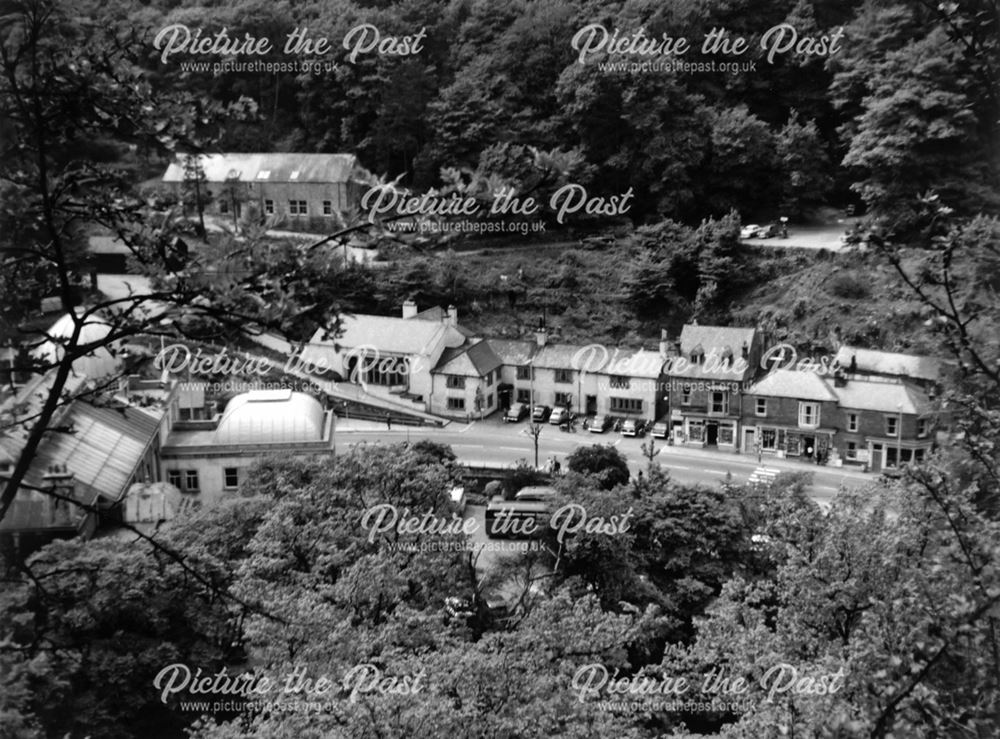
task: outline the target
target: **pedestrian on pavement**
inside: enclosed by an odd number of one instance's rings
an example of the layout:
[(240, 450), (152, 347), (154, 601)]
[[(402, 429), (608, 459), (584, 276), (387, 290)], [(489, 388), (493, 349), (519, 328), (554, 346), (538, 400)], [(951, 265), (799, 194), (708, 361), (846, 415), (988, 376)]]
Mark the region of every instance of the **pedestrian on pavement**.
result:
[(386, 413), (385, 418), (387, 426), (387, 430), (391, 430), (391, 415), (390, 413)]

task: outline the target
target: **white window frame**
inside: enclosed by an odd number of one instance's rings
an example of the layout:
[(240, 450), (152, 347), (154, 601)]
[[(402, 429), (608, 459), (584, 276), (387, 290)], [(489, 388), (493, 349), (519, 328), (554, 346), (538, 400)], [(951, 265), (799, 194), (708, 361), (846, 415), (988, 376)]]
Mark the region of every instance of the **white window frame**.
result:
[[(800, 401), (798, 412), (798, 426), (801, 428), (807, 428), (814, 429), (819, 427), (820, 423), (820, 404), (816, 402), (806, 401)], [(810, 410), (814, 411), (814, 417), (811, 421), (807, 419), (811, 415), (807, 412)]]
[(886, 423), (885, 424), (886, 436), (894, 438), (900, 435), (900, 425), (898, 415), (887, 415), (885, 418)]
[(767, 417), (767, 399), (759, 397), (755, 399), (755, 415), (759, 417)]
[(266, 215), (273, 215), (275, 212), (275, 204), (273, 199), (264, 199), (264, 211)]
[[(232, 490), (239, 487), (239, 469), (236, 467), (225, 467), (223, 470), (223, 485), (224, 489)], [(230, 483), (230, 475), (234, 478), (235, 482)]]
[(847, 431), (854, 433), (858, 432), (859, 428), (859, 414), (855, 413), (847, 413)]

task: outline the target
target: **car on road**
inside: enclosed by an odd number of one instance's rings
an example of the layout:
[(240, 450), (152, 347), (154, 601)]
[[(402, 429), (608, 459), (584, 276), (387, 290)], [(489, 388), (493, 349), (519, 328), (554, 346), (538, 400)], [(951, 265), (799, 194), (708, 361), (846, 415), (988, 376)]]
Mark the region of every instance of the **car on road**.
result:
[(658, 420), (653, 425), (651, 431), (651, 436), (658, 438), (667, 438), (670, 428), (669, 423), (665, 420)]
[(603, 415), (596, 415), (590, 422), (587, 429), (592, 433), (603, 433), (607, 430), (611, 423), (610, 417)]
[(627, 419), (622, 423), (621, 432), (623, 436), (638, 437), (642, 436), (644, 432), (644, 425), (642, 421), (638, 421), (634, 419)]
[(740, 233), (740, 237), (744, 239), (757, 237), (759, 231), (761, 227), (756, 224), (749, 224), (742, 227)]
[(532, 421), (542, 423), (548, 420), (551, 410), (550, 406), (542, 405), (535, 405), (532, 411)]
[(508, 409), (503, 418), (504, 422), (518, 422), (527, 416), (528, 412), (528, 409), (526, 405), (522, 403), (514, 403)]
[(780, 226), (776, 224), (770, 224), (759, 227), (757, 234), (757, 238), (761, 238), (765, 239), (779, 236), (781, 232)]
[(557, 407), (553, 409), (549, 418), (549, 423), (553, 425), (558, 425), (570, 420), (570, 413), (565, 407)]

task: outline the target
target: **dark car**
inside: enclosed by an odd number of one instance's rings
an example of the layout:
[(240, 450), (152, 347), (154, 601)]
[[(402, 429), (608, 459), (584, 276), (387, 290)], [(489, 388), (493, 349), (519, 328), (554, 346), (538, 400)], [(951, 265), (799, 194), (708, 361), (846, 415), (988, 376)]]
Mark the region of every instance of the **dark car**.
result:
[(776, 224), (768, 224), (759, 228), (757, 234), (757, 238), (771, 238), (779, 236), (781, 231), (780, 227)]
[(588, 425), (588, 430), (592, 433), (603, 433), (608, 429), (611, 424), (611, 420), (609, 416), (603, 415), (597, 415), (592, 419)]
[(528, 409), (526, 405), (522, 403), (513, 403), (503, 417), (504, 422), (517, 422), (526, 417), (528, 413)]
[(532, 411), (532, 421), (541, 423), (547, 421), (551, 413), (551, 407), (544, 405), (535, 405)]

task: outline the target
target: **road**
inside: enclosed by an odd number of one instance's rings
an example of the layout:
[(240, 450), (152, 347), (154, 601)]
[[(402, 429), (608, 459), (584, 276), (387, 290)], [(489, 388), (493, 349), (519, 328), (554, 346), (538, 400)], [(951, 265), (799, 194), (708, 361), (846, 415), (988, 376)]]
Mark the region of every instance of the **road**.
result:
[[(657, 452), (655, 458), (662, 468), (669, 471), (672, 479), (682, 483), (714, 485), (724, 481), (730, 474), (733, 484), (743, 484), (759, 465), (755, 457), (730, 453), (665, 445), (664, 440), (627, 438), (611, 431), (599, 435), (578, 430), (572, 433), (560, 431), (556, 426), (546, 425), (539, 436), (538, 460), (542, 465), (554, 455), (566, 469), (565, 459), (579, 444), (612, 444), (627, 457), (633, 475), (646, 468), (647, 463), (641, 448), (644, 442), (654, 441)], [(503, 424), (499, 420), (487, 419), (469, 424), (454, 423), (443, 429), (423, 427), (394, 427), (391, 431), (373, 428), (343, 428), (351, 423), (339, 420), (336, 441), (338, 452), (359, 444), (393, 443), (426, 439), (449, 445), (461, 461), (473, 465), (494, 466), (514, 465), (519, 460), (534, 461), (533, 439), (527, 434), (527, 423)], [(813, 474), (812, 497), (822, 504), (828, 503), (842, 487), (859, 487), (876, 478), (853, 469), (822, 467), (793, 461), (764, 458), (764, 465), (784, 471), (804, 471)]]

